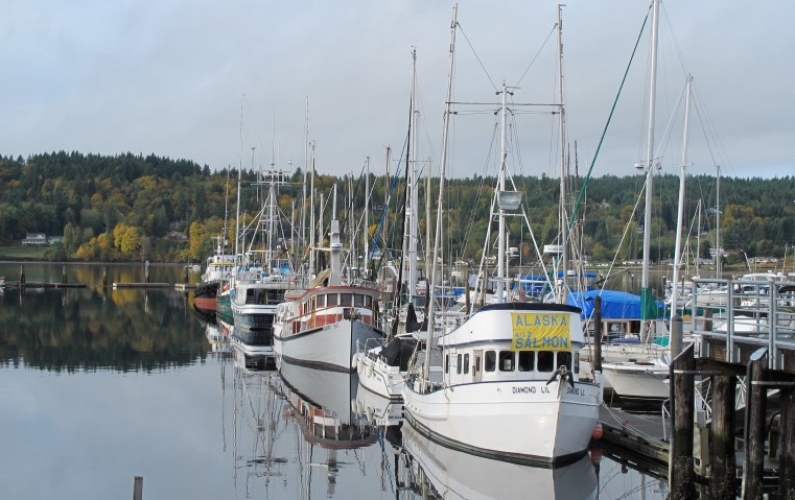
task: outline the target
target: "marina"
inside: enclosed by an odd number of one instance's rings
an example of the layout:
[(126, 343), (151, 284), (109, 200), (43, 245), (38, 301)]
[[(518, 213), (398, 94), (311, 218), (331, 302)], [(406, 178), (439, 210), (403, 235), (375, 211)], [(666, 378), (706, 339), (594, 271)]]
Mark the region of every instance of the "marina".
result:
[[(601, 437), (592, 441), (588, 456), (601, 455), (604, 472), (606, 462), (613, 463), (618, 470), (635, 471), (653, 484), (667, 483), (674, 429), (674, 421), (669, 407), (662, 407), (660, 411), (628, 412), (619, 407), (602, 405), (598, 416), (601, 427)], [(38, 294), (22, 289), (9, 289), (3, 296), (3, 309), (7, 314), (19, 307), (37, 307), (38, 301), (55, 299), (60, 303), (72, 303), (76, 300), (85, 301), (83, 296), (99, 298), (107, 294), (133, 294), (139, 298), (133, 302), (153, 312), (152, 307), (190, 309), (190, 292), (180, 292), (173, 289), (154, 289), (150, 291), (134, 289), (114, 290), (90, 287), (74, 289), (43, 289)], [(280, 378), (279, 371), (263, 370), (264, 366), (246, 364), (230, 342), (230, 332), (218, 326), (190, 314), (177, 316), (197, 333), (196, 340), (207, 342), (204, 364), (227, 366), (227, 362), (252, 377)], [(395, 402), (378, 397), (356, 385), (356, 374), (344, 375), (348, 382), (339, 385), (350, 397), (350, 405), (336, 404), (337, 416), (344, 407), (362, 415), (359, 424), (371, 422), (394, 428), (389, 431), (394, 438), (395, 430), (410, 424), (402, 422), (402, 413), (388, 410)], [(774, 491), (778, 481), (778, 460), (775, 454), (785, 450), (778, 443), (786, 433), (787, 424), (777, 422), (786, 415), (769, 420), (780, 406), (774, 397), (768, 404), (768, 417), (762, 420), (773, 422), (771, 437), (762, 439), (762, 463), (766, 465), (761, 471), (759, 485), (766, 491)], [(697, 412), (691, 418), (693, 448), (691, 458), (694, 477), (693, 488), (701, 492), (710, 479), (707, 466), (714, 454), (710, 454), (706, 430), (699, 431), (699, 422), (705, 422), (704, 417)], [(731, 469), (735, 477), (730, 482), (740, 489), (744, 472), (745, 454), (748, 448), (742, 444), (744, 413), (732, 412), (738, 438)], [(314, 394), (311, 389), (317, 384), (300, 382), (300, 373), (306, 370), (313, 371), (326, 381), (333, 378), (323, 376), (324, 371), (289, 365), (291, 370), (299, 374), (299, 382), (295, 384), (296, 374), (287, 374), (287, 380), (294, 389), (304, 386), (311, 388), (298, 392), (309, 400), (330, 394), (328, 388)], [(706, 357), (697, 361), (703, 374), (716, 374), (716, 366)], [(732, 369), (720, 364), (725, 373), (743, 374), (748, 360), (738, 359), (736, 367)], [(788, 351), (792, 346), (785, 342), (777, 342), (778, 359), (789, 359)], [(712, 331), (710, 338), (712, 343), (726, 343), (726, 335)], [(733, 342), (737, 342), (737, 352), (753, 352), (752, 348), (743, 348), (743, 338), (734, 337)], [(152, 487), (154, 473), (143, 476), (148, 487)], [(750, 345), (759, 344), (757, 338), (745, 334)], [(772, 380), (785, 381), (784, 374), (775, 375), (771, 372)], [(168, 300), (154, 298), (163, 294), (171, 294)], [(204, 329), (213, 328), (213, 334), (204, 335)], [(35, 356), (27, 355), (26, 359), (35, 364)], [(711, 404), (712, 412), (720, 407)], [(60, 270), (59, 266), (49, 267)], [(713, 358), (716, 351), (713, 345)]]

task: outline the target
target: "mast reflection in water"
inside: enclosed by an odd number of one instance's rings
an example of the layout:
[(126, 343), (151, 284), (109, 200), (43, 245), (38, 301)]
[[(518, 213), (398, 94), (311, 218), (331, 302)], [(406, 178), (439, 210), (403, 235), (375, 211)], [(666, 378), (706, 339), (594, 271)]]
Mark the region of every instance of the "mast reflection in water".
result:
[[(234, 499), (239, 498), (377, 498), (422, 499), (407, 475), (410, 455), (426, 477), (426, 492), (433, 488), (440, 498), (462, 498), (460, 491), (487, 494), (497, 486), (482, 487), (457, 473), (457, 465), (475, 457), (446, 458), (436, 470), (433, 461), (421, 461), (422, 447), (413, 447), (406, 423), (399, 429), (401, 409), (359, 387), (356, 375), (306, 371), (258, 371), (241, 365), (225, 341), (228, 325), (199, 318), (192, 312), (192, 294), (173, 290), (117, 290), (94, 288), (102, 277), (101, 267), (67, 266), (68, 281), (88, 284), (82, 289), (21, 290), (7, 287), (0, 297), (0, 433), (4, 453), (0, 454), (0, 488), (3, 498), (56, 498), (70, 500), (105, 500), (129, 495), (135, 475), (144, 477), (144, 498)], [(667, 489), (657, 480), (603, 458), (597, 478), (599, 498), (664, 499)], [(25, 264), (29, 281), (60, 282), (62, 266)], [(181, 283), (183, 267), (152, 268), (152, 281)], [(134, 268), (108, 266), (109, 281), (121, 281), (117, 275), (130, 273), (126, 281), (140, 281)], [(476, 467), (496, 480), (513, 466), (495, 461), (494, 468)], [(575, 475), (582, 487), (594, 478), (589, 462)], [(0, 274), (10, 279), (18, 273), (19, 264), (0, 264)], [(524, 493), (535, 498), (561, 498), (540, 487)], [(432, 457), (450, 452), (426, 443)]]

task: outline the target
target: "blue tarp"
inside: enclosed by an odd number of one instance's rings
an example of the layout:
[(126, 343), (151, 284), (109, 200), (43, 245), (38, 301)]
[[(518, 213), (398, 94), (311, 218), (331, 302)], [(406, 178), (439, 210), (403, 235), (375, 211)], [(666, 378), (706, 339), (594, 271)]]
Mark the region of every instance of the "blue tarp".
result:
[[(596, 296), (601, 295), (602, 301), (601, 313), (603, 319), (618, 319), (641, 320), (641, 296), (627, 292), (611, 290), (592, 290), (584, 292), (571, 292), (568, 297), (568, 303), (581, 308), (583, 312), (582, 315), (583, 319), (592, 317), (594, 306), (594, 300)], [(658, 307), (659, 315), (664, 313), (664, 307), (662, 301), (655, 301)]]

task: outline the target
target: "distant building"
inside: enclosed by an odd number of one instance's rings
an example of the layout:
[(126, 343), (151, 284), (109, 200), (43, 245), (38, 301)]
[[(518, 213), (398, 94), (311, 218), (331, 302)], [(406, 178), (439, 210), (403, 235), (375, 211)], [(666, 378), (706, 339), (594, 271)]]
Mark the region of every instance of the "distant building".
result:
[(22, 242), (22, 246), (33, 245), (39, 246), (44, 245), (49, 244), (45, 233), (27, 233), (26, 238)]

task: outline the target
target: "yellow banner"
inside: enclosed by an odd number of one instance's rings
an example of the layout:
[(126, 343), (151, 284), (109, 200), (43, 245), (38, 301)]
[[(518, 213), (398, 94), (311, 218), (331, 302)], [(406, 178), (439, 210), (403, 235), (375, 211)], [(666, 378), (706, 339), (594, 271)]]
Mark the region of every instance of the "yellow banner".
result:
[(564, 313), (512, 313), (513, 336), (512, 351), (542, 350), (553, 351), (568, 351), (571, 347), (571, 340), (569, 328), (569, 315)]

